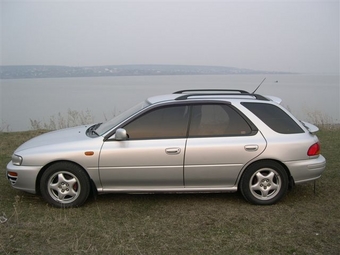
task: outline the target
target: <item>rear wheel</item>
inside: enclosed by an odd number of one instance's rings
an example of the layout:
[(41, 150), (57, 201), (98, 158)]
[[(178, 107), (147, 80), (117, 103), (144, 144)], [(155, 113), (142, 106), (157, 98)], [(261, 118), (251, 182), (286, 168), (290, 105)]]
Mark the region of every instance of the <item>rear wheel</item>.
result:
[(262, 161), (254, 163), (247, 168), (244, 173), (241, 179), (240, 185), (240, 189), (242, 194), (246, 200), (254, 204), (264, 205), (268, 205), (273, 204), (277, 202), (284, 197), (287, 192), (289, 182), (287, 174), (285, 170), (279, 163), (272, 161)]
[(42, 195), (47, 202), (54, 206), (59, 207), (76, 207), (82, 205), (87, 199), (89, 195), (90, 191), (90, 185), (89, 178), (81, 167), (72, 163), (68, 162), (59, 162), (48, 167), (42, 176), (40, 184), (40, 190)]

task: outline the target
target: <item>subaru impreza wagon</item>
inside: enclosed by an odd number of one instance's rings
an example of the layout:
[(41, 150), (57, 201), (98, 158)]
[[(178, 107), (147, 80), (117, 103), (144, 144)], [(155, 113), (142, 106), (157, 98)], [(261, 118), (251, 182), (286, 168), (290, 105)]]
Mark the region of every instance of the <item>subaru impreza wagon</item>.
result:
[(173, 192), (177, 193), (190, 192), (235, 192), (239, 190), (247, 201), (254, 204), (267, 205), (275, 203), (284, 197), (288, 190), (296, 184), (315, 180), (320, 177), (326, 166), (326, 160), (320, 153), (320, 145), (316, 134), (318, 128), (310, 123), (299, 121), (280, 104), (281, 100), (276, 97), (259, 95), (242, 90), (202, 89), (178, 91), (172, 94), (151, 97), (107, 122), (59, 130), (43, 134), (28, 141), (16, 149), (7, 167), (7, 177), (13, 188), (32, 193), (40, 194), (51, 205), (59, 207), (73, 207), (82, 205), (87, 199), (90, 193), (142, 193)]

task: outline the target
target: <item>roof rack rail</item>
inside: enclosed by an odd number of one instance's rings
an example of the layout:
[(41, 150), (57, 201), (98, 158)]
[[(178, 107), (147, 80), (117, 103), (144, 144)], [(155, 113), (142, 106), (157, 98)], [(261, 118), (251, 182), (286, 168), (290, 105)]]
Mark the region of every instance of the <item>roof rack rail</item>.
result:
[(174, 92), (173, 94), (182, 94), (188, 92), (234, 92), (234, 94), (250, 94), (250, 93), (244, 90), (230, 89), (191, 89), (187, 90), (182, 90)]
[[(268, 101), (269, 99), (261, 95), (257, 94), (253, 94), (243, 90), (232, 90), (228, 89), (228, 90), (219, 89), (215, 90), (216, 89), (208, 90), (202, 89), (204, 90), (182, 90), (174, 92), (173, 94), (183, 94), (175, 99), (176, 100), (185, 100), (189, 98), (189, 97), (210, 96), (247, 96), (254, 97), (259, 100), (261, 100)], [(188, 94), (182, 92), (204, 92), (202, 91), (206, 91), (211, 93), (192, 93)], [(230, 91), (233, 93), (220, 93), (220, 92), (224, 92), (222, 91)], [(213, 92), (217, 92), (219, 93), (212, 93)]]

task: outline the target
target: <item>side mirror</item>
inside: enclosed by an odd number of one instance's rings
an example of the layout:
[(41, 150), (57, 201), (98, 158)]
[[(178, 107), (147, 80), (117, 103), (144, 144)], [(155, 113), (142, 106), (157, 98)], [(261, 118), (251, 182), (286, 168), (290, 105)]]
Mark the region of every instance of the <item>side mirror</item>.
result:
[(128, 136), (126, 130), (122, 128), (118, 128), (116, 131), (115, 136), (115, 140), (120, 141), (127, 140), (128, 138)]

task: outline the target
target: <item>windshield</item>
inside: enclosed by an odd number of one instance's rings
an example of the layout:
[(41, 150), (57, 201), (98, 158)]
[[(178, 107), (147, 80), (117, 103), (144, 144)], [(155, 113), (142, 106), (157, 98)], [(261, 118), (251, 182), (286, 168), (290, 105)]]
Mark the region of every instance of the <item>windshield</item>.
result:
[(143, 101), (131, 108), (114, 117), (114, 118), (108, 121), (103, 123), (96, 129), (96, 133), (100, 134), (98, 135), (102, 135), (104, 134), (111, 129), (116, 126), (120, 123), (126, 119), (149, 105), (150, 105), (147, 101)]

